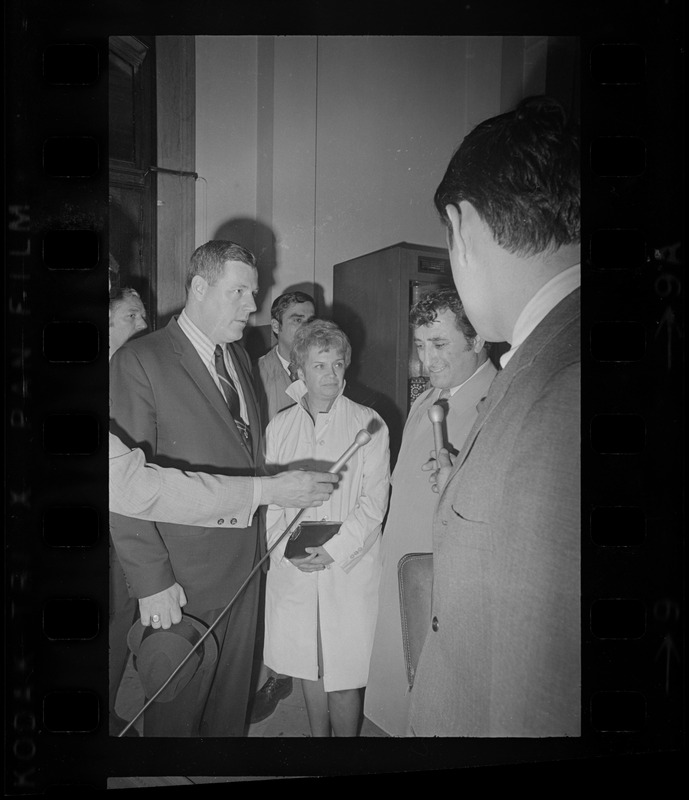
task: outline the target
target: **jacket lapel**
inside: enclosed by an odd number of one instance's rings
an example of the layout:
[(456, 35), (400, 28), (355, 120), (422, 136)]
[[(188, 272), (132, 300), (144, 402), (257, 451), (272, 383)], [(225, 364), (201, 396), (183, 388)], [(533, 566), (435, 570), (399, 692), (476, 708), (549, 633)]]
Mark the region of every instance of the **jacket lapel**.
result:
[(499, 371), (492, 382), (484, 399), (480, 403), (478, 415), (467, 438), (461, 448), (458, 459), (453, 468), (451, 475), (455, 474), (460, 468), (466, 459), (491, 412), (503, 398), (513, 379), (515, 372), (509, 370), (509, 364), (507, 369)]
[[(493, 411), (502, 400), (514, 379), (522, 369), (528, 366), (553, 336), (572, 321), (579, 314), (580, 288), (576, 290), (562, 300), (539, 324), (526, 339), (504, 369), (498, 371), (480, 408), (478, 416), (461, 450), (457, 461), (453, 467), (450, 478), (454, 476), (466, 460), (481, 430)], [(449, 478), (445, 487), (450, 483)]]

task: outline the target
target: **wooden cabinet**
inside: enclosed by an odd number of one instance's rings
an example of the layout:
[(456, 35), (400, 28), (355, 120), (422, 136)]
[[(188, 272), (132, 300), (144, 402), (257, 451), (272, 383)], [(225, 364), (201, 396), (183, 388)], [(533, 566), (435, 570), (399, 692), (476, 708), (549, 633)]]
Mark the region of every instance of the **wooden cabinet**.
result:
[(453, 284), (447, 249), (402, 242), (398, 244), (334, 265), (333, 286), (333, 320), (347, 333), (352, 345), (352, 363), (347, 373), (347, 394), (351, 399), (373, 408), (381, 414), (390, 431), (393, 464), (398, 452), (403, 428), (410, 405), (410, 358), (415, 358), (409, 321), (409, 310), (412, 304), (427, 291)]

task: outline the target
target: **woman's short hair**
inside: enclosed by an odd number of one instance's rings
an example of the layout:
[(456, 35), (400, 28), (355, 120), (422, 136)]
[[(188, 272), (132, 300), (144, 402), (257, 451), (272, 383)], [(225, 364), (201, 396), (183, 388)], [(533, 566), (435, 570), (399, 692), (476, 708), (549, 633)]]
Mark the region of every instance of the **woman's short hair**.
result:
[(335, 323), (319, 319), (315, 319), (302, 325), (295, 334), (290, 357), (292, 365), (296, 368), (303, 368), (307, 360), (310, 349), (316, 347), (319, 351), (332, 350), (342, 353), (346, 369), (351, 361), (351, 347), (348, 337)]

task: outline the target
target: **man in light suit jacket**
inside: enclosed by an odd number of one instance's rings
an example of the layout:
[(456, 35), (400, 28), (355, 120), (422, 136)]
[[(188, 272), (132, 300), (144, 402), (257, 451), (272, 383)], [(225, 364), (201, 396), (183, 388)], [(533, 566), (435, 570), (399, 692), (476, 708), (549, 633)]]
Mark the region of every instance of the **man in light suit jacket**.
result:
[(435, 196), (435, 204), (446, 226), (453, 276), (467, 314), (478, 334), (487, 340), (510, 342), (474, 425), (453, 464), (447, 451), (441, 450), (435, 480), (439, 501), (433, 524), (434, 567), (432, 617), (412, 689), (409, 732), (418, 736), (528, 737), (580, 735), (580, 313), (579, 282), (580, 201), (578, 133), (555, 100), (529, 97), (513, 112), (484, 121), (467, 136), (453, 157)]
[(400, 605), (400, 583), (398, 569), (400, 558), (411, 553), (431, 553), (433, 547), (432, 520), (438, 499), (419, 469), (434, 449), (434, 434), (428, 411), (438, 404), (443, 410), (442, 434), (446, 447), (456, 455), (476, 419), (478, 408), (497, 372), (489, 356), (489, 346), (476, 332), (467, 318), (456, 290), (447, 286), (427, 293), (410, 309), (409, 318), (419, 359), (429, 377), (430, 387), (414, 401), (405, 425), (399, 454), (391, 480), (392, 491), (389, 510), (382, 538), (382, 569), (377, 622), (365, 699), (364, 714), (377, 726), (393, 736), (406, 736), (410, 700), (404, 629)]
[[(184, 311), (165, 328), (124, 345), (111, 360), (111, 429), (127, 446), (141, 448), (147, 460), (166, 467), (231, 476), (255, 476), (261, 465), (262, 429), (248, 355), (239, 343), (250, 315), (256, 308), (254, 297), (258, 287), (254, 255), (229, 241), (210, 241), (193, 253), (187, 278), (187, 299)], [(148, 522), (111, 514), (111, 536), (132, 597), (138, 598), (142, 625), (166, 628), (181, 621), (182, 610), (211, 626), (261, 557), (264, 547), (255, 512), (262, 500), (261, 478), (255, 478), (228, 528), (221, 517), (213, 527)], [(248, 701), (257, 618), (259, 580), (254, 580), (245, 588), (234, 605), (213, 630), (219, 650), (216, 669), (200, 671), (171, 702), (152, 702), (144, 716), (145, 736), (238, 736), (243, 734)]]

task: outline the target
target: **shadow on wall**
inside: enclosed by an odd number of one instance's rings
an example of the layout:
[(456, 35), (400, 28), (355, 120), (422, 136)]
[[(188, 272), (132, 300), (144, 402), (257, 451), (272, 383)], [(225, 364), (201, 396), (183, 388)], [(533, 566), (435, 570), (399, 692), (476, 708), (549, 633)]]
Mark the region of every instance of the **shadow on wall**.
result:
[[(276, 237), (271, 227), (255, 219), (246, 217), (236, 217), (220, 225), (216, 230), (212, 238), (216, 240), (230, 240), (246, 248), (256, 256), (259, 289), (256, 298), (257, 311), (261, 311), (275, 281), (275, 273), (277, 265)], [(269, 324), (246, 328), (243, 343), (251, 358), (255, 360), (266, 352), (271, 347), (271, 333)]]
[(238, 217), (229, 220), (218, 227), (212, 238), (216, 240), (230, 240), (248, 249), (255, 255), (257, 264), (259, 289), (256, 299), (257, 310), (261, 310), (266, 298), (275, 282), (274, 274), (277, 268), (276, 247), (275, 235), (271, 227), (255, 219), (244, 217)]

